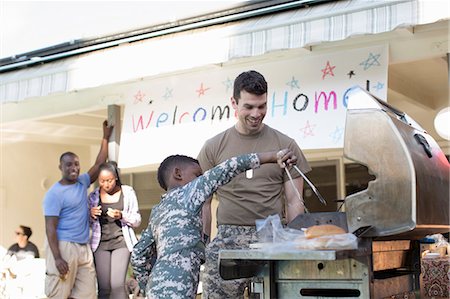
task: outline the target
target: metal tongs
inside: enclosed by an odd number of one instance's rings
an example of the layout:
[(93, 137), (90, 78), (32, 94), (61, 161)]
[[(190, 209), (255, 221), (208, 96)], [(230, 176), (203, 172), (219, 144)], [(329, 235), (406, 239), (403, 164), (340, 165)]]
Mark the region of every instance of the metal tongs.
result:
[[(303, 178), (308, 184), (316, 195), (321, 203), (325, 205), (327, 205), (327, 203), (313, 184), (297, 166), (298, 165), (293, 165), (293, 167)], [(303, 205), (305, 210), (305, 212), (309, 212), (307, 208), (304, 203), (304, 201), (298, 190), (293, 182), (293, 179), (288, 169), (287, 170), (287, 166), (284, 162), (284, 168), (296, 193), (296, 194), (300, 201)]]

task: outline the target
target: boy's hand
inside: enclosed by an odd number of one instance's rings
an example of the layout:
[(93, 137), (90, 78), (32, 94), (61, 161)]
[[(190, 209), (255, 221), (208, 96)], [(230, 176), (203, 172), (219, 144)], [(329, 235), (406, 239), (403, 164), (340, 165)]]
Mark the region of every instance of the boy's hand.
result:
[(295, 165), (297, 161), (297, 157), (295, 156), (291, 150), (287, 149), (283, 149), (279, 151), (278, 151), (276, 155), (277, 157), (277, 162), (280, 166), (281, 168), (285, 168), (286, 166), (290, 166)]

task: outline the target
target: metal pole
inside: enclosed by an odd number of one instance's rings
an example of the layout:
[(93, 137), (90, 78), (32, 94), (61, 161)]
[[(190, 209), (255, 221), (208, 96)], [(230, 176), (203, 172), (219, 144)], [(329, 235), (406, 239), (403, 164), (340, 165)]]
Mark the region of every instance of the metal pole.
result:
[(121, 124), (121, 120), (120, 116), (121, 109), (119, 105), (108, 105), (108, 124), (115, 125), (109, 141), (108, 148), (108, 160), (113, 161), (117, 161), (119, 153), (120, 144)]

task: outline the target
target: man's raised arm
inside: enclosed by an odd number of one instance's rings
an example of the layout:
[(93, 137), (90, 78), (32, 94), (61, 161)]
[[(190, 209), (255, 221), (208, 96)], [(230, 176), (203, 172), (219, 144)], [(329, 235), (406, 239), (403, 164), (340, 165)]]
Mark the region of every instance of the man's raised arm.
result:
[(90, 182), (92, 183), (96, 181), (99, 173), (99, 167), (102, 163), (106, 162), (106, 160), (108, 157), (108, 144), (113, 128), (113, 127), (108, 126), (108, 123), (106, 119), (103, 123), (103, 138), (102, 138), (100, 150), (96, 159), (95, 163), (88, 171), (88, 173), (90, 177)]

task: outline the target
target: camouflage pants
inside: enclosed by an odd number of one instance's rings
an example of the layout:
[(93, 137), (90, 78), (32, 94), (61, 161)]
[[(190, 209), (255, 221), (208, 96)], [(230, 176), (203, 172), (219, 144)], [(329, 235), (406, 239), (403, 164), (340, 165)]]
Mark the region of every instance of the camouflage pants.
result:
[(249, 284), (250, 278), (231, 280), (223, 280), (219, 273), (219, 260), (218, 258), (219, 250), (224, 249), (244, 249), (249, 248), (249, 243), (258, 241), (257, 240), (255, 227), (251, 226), (223, 225), (219, 225), (217, 236), (210, 242), (206, 248), (205, 256), (206, 258), (205, 267), (205, 271), (203, 275), (203, 299), (220, 299), (233, 298), (231, 299), (243, 298), (244, 290)]
[(200, 254), (191, 248), (188, 248), (181, 251), (158, 258), (151, 272), (147, 286), (146, 294), (146, 298), (163, 299), (163, 298), (172, 299), (183, 299), (194, 298), (196, 297), (199, 280), (200, 265), (201, 263)]

